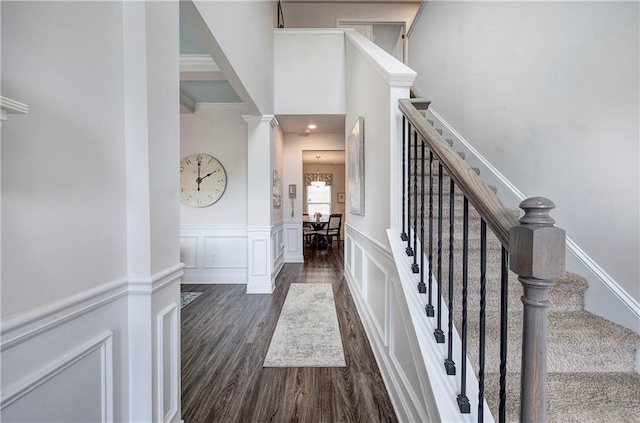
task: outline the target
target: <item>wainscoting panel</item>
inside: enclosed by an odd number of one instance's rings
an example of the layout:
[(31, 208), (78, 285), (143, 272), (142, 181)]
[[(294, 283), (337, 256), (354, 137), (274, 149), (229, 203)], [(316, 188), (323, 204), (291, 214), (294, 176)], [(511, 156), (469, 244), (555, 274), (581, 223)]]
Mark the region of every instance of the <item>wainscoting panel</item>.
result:
[(248, 245), (246, 227), (182, 227), (180, 236), (181, 248), (181, 260), (185, 265), (184, 283), (215, 284), (236, 283), (247, 283), (247, 271), (248, 267), (247, 256)]
[(170, 422), (178, 412), (178, 403), (180, 399), (178, 378), (180, 374), (178, 367), (179, 365), (179, 330), (178, 326), (179, 316), (179, 309), (177, 303), (173, 303), (163, 311), (157, 314), (157, 343), (156, 347), (157, 351), (157, 375), (159, 383), (157, 385), (157, 416), (162, 417), (162, 422)]
[(385, 346), (387, 345), (387, 324), (388, 320), (386, 315), (389, 308), (387, 302), (389, 297), (388, 293), (387, 276), (381, 265), (370, 257), (366, 257), (365, 262), (365, 271), (363, 281), (366, 281), (366, 289), (364, 293), (366, 299), (366, 303), (370, 313), (373, 318), (373, 322)]
[(181, 260), (185, 265), (185, 269), (198, 269), (198, 236), (181, 236), (180, 242)]
[(127, 421), (129, 387), (126, 373), (128, 325), (128, 284), (126, 279), (110, 281), (100, 286), (53, 303), (32, 309), (23, 314), (4, 319), (2, 323), (0, 348), (2, 352), (1, 373), (2, 402), (0, 411), (3, 421), (12, 422), (54, 421), (77, 422), (98, 422)]
[(284, 251), (284, 263), (300, 263), (304, 262), (302, 223), (300, 220), (289, 220), (284, 222), (284, 242), (285, 246)]
[(415, 356), (412, 350), (411, 338), (408, 331), (410, 324), (403, 314), (401, 305), (402, 297), (398, 296), (395, 291), (391, 291), (391, 312), (391, 320), (390, 325), (392, 329), (390, 330), (391, 337), (389, 353), (401, 380), (405, 386), (410, 386), (412, 392), (421, 392), (422, 388), (416, 369), (415, 364), (420, 358)]
[(248, 272), (247, 293), (264, 294), (272, 293), (275, 286), (273, 280), (273, 264), (275, 260), (275, 255), (272, 251), (274, 243), (274, 237), (271, 227), (252, 227), (247, 229), (248, 243), (248, 261), (249, 265)]
[[(113, 374), (112, 333), (108, 332), (99, 338), (53, 362), (44, 369), (33, 373), (3, 394), (2, 417), (4, 421), (19, 422), (54, 421), (103, 422), (113, 421), (113, 388), (112, 384)], [(73, 414), (73, 420), (68, 420), (71, 409)], [(62, 385), (67, 389), (60, 389)]]
[(440, 421), (429, 384), (420, 382), (428, 379), (423, 359), (419, 351), (415, 328), (407, 317), (408, 311), (406, 302), (396, 292), (401, 288), (397, 270), (389, 247), (377, 243), (347, 223), (345, 239), (345, 276), (378, 363), (393, 404), (400, 421)]
[(361, 295), (363, 295), (367, 285), (364, 284), (365, 279), (363, 277), (363, 251), (361, 246), (356, 242), (352, 240), (351, 243), (353, 248), (352, 252), (353, 260), (352, 268), (354, 273), (354, 277), (356, 282), (356, 287)]
[(181, 412), (180, 401), (180, 377), (181, 373), (180, 356), (180, 280), (169, 276), (165, 279), (159, 278), (154, 282), (152, 299), (153, 303), (154, 329), (153, 349), (155, 372), (153, 389), (154, 399), (153, 419), (157, 422), (176, 423), (180, 421)]
[(267, 260), (269, 250), (268, 243), (267, 239), (253, 239), (249, 242), (251, 242), (251, 276), (266, 276), (269, 268)]
[(246, 261), (243, 256), (238, 254), (239, 251), (246, 251), (247, 245), (246, 235), (244, 236), (204, 236), (204, 269), (234, 269), (246, 267)]
[(284, 253), (285, 249), (284, 242), (284, 226), (282, 221), (272, 227), (271, 235), (272, 247), (272, 259), (271, 276), (274, 283), (277, 276), (284, 264)]
[[(183, 265), (178, 264), (145, 278), (124, 278), (107, 282), (96, 287), (2, 320), (0, 332), (1, 370), (1, 399), (0, 411), (3, 421), (20, 422), (50, 421), (79, 422), (115, 422), (135, 420), (135, 416), (146, 416), (138, 421), (164, 421), (174, 423), (180, 422), (179, 298), (180, 282)], [(163, 417), (151, 417), (160, 406), (165, 412)]]

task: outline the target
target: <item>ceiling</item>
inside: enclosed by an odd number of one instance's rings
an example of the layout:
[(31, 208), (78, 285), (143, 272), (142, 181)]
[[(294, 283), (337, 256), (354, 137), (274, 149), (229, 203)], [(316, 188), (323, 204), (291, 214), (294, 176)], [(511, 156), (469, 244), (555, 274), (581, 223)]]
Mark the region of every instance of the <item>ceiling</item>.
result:
[(345, 134), (345, 115), (275, 115), (284, 133), (292, 133), (303, 134), (309, 124), (316, 124), (317, 128), (310, 131), (311, 134)]
[(182, 80), (180, 84), (180, 91), (196, 103), (241, 103), (241, 100), (235, 91), (227, 81), (208, 81), (190, 80), (188, 81)]
[[(186, 106), (180, 109), (184, 112), (193, 113), (193, 105), (200, 103), (243, 103), (231, 85), (226, 79), (207, 51), (195, 35), (182, 16), (180, 16), (180, 44), (181, 66), (180, 72), (181, 76), (180, 87), (181, 94), (187, 97)], [(206, 62), (206, 66), (201, 65)]]
[(345, 164), (345, 150), (336, 150), (332, 151), (326, 150), (305, 150), (302, 152), (303, 156), (303, 164), (317, 164), (318, 160), (315, 156), (321, 156), (319, 163), (322, 164), (336, 164), (341, 165)]

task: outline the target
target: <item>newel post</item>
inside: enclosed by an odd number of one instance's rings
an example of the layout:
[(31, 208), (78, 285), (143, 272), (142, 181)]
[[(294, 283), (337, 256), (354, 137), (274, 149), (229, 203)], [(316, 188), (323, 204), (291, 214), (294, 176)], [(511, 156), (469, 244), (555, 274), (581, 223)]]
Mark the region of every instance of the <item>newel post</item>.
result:
[(546, 422), (547, 370), (547, 330), (548, 312), (550, 304), (549, 293), (556, 279), (563, 275), (565, 270), (565, 231), (554, 226), (555, 220), (548, 215), (555, 206), (554, 202), (542, 197), (531, 197), (520, 203), (520, 207), (525, 211), (525, 215), (519, 220), (520, 225), (511, 228), (509, 249), (511, 257), (510, 268), (516, 273), (525, 291), (521, 299), (524, 305), (523, 322), (521, 382), (521, 403), (520, 422)]

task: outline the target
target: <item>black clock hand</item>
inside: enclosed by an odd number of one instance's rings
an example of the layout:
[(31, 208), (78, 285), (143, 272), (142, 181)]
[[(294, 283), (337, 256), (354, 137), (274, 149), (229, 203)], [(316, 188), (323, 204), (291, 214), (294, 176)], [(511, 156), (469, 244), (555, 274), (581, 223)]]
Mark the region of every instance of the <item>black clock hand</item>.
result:
[(218, 171), (213, 171), (201, 178), (199, 178), (201, 183), (202, 181), (203, 180), (207, 177), (211, 176), (214, 173)]
[(198, 176), (196, 180), (197, 186), (198, 184), (197, 191), (200, 191), (200, 184), (202, 180), (201, 176), (200, 178), (201, 172), (201, 162), (202, 161), (198, 160)]

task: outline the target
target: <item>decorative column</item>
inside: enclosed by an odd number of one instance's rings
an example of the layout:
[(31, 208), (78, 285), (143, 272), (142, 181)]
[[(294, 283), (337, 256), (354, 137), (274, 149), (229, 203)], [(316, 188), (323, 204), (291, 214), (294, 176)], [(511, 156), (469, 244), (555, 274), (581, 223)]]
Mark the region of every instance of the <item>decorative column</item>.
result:
[(548, 214), (556, 205), (546, 198), (534, 197), (519, 203), (525, 214), (519, 221), (520, 225), (511, 229), (510, 238), (511, 270), (518, 274), (524, 289), (522, 300), (524, 305), (523, 322), (521, 381), (521, 422), (546, 422), (547, 372), (547, 330), (548, 312), (550, 304), (549, 293), (554, 283), (565, 271), (565, 231), (554, 226), (555, 221)]
[(248, 249), (248, 271), (247, 294), (271, 294), (275, 288), (275, 281), (272, 276), (274, 251), (271, 239), (272, 224), (271, 220), (272, 172), (272, 146), (271, 129), (277, 125), (274, 115), (252, 116), (244, 115), (244, 119), (247, 123), (247, 140), (248, 146), (247, 153), (248, 181), (248, 220), (247, 227)]

